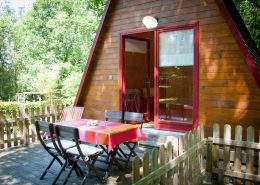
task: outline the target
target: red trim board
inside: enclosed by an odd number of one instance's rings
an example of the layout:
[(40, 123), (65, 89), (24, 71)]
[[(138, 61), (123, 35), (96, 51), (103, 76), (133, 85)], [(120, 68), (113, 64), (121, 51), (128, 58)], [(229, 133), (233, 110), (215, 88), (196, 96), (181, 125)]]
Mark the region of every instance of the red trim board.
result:
[(243, 55), (248, 67), (252, 74), (255, 79), (258, 86), (260, 89), (260, 74), (258, 70), (257, 69), (252, 56), (247, 47), (240, 33), (240, 32), (236, 26), (236, 25), (231, 16), (223, 1), (224, 0), (216, 0), (216, 2), (226, 21), (239, 47)]
[[(198, 126), (198, 102), (199, 76), (199, 23), (197, 22), (193, 23), (184, 25), (179, 25), (166, 28), (155, 31), (155, 67), (154, 69), (155, 73), (154, 77), (155, 85), (154, 109), (155, 115), (154, 120), (155, 124), (155, 128), (160, 129), (174, 130), (181, 131), (188, 131)], [(158, 88), (159, 84), (158, 80), (159, 76), (159, 72), (158, 68), (159, 64), (159, 54), (158, 56), (159, 51), (158, 36), (160, 32), (181, 30), (185, 30), (186, 29), (194, 29), (194, 57), (193, 88), (194, 86), (193, 93), (193, 120), (191, 124), (183, 122), (170, 121), (166, 120), (159, 120), (158, 113), (159, 115), (159, 92)]]
[[(126, 88), (125, 85), (125, 74), (126, 70), (125, 55), (125, 39), (130, 39), (143, 41), (147, 43), (147, 51), (148, 57), (147, 59), (148, 63), (147, 70), (148, 74), (147, 78), (151, 77), (150, 76), (150, 62), (151, 64), (150, 57), (150, 40), (148, 39), (143, 38), (135, 37), (131, 35), (125, 34), (121, 34), (120, 39), (119, 59), (119, 66), (118, 71), (119, 77), (119, 81), (118, 85), (119, 89), (119, 108), (121, 111), (125, 111), (125, 109), (124, 105)], [(150, 120), (150, 110), (149, 112), (150, 104), (150, 88), (147, 88), (147, 112), (144, 113), (145, 122)], [(141, 32), (139, 33), (143, 33), (145, 32)]]
[(97, 30), (95, 38), (91, 48), (89, 56), (87, 60), (85, 69), (84, 69), (82, 77), (77, 94), (77, 95), (74, 102), (74, 106), (75, 106), (79, 105), (80, 95), (81, 97), (83, 93), (82, 92), (85, 87), (86, 78), (88, 73), (89, 69), (94, 53), (96, 49), (97, 44), (99, 40), (101, 32), (103, 28), (104, 23), (106, 19), (111, 3), (112, 0), (107, 0), (106, 6), (105, 7), (104, 12), (101, 19), (99, 26)]

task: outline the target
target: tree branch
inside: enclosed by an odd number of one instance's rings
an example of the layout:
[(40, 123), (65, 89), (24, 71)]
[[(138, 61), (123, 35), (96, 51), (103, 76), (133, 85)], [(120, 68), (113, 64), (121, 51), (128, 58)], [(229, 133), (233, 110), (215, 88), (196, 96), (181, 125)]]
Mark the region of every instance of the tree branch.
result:
[(260, 1), (258, 0), (249, 0), (259, 11), (260, 9)]

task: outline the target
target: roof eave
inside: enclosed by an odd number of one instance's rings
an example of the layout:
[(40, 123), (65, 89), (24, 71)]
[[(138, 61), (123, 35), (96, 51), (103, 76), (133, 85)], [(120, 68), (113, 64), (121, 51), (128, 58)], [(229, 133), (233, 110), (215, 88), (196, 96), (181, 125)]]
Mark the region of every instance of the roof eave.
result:
[(86, 83), (86, 78), (89, 71), (90, 65), (94, 55), (94, 53), (96, 49), (98, 41), (99, 41), (100, 35), (102, 31), (104, 23), (107, 17), (107, 15), (112, 3), (110, 2), (113, 0), (107, 0), (106, 5), (104, 9), (100, 23), (96, 33), (96, 35), (91, 48), (90, 53), (87, 60), (85, 68), (83, 72), (82, 78), (78, 89), (77, 95), (75, 99), (74, 104), (75, 106), (79, 106), (80, 104), (80, 99), (83, 93), (81, 92), (84, 90)]
[(230, 29), (233, 34), (238, 45), (243, 55), (248, 67), (252, 74), (255, 79), (258, 86), (260, 89), (260, 74), (254, 62), (254, 60), (245, 42), (244, 41), (242, 36), (233, 19), (229, 11), (226, 7), (223, 1), (225, 0), (216, 0), (216, 2), (225, 19), (228, 24)]

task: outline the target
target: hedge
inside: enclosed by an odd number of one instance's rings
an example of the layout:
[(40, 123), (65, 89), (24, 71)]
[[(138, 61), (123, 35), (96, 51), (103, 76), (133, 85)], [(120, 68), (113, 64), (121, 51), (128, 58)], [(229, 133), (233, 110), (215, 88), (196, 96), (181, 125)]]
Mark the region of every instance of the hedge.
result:
[(20, 104), (17, 102), (4, 102), (0, 101), (0, 111), (3, 112), (10, 112), (10, 114), (13, 110), (17, 110), (17, 111), (21, 108), (27, 108), (29, 109), (34, 108), (32, 109), (41, 108), (45, 106), (52, 105), (64, 104), (62, 105), (73, 105), (74, 98), (67, 98), (65, 99), (58, 99), (45, 101), (31, 102), (27, 102), (24, 104)]

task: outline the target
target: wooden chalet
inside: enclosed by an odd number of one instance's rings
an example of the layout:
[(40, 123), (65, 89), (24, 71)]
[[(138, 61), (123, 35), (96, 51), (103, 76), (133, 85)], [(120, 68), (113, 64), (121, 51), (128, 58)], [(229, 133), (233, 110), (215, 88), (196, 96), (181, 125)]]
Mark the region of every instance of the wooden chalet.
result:
[[(260, 54), (232, 0), (108, 0), (86, 65), (74, 105), (86, 107), (82, 117), (104, 119), (104, 110), (123, 110), (144, 113), (146, 121), (153, 121), (155, 129), (186, 131), (195, 128), (199, 124), (203, 124), (207, 127), (212, 127), (213, 123), (226, 124), (240, 124), (244, 127), (251, 125), (260, 130)], [(145, 21), (159, 24), (155, 27), (149, 28), (144, 26)]]

